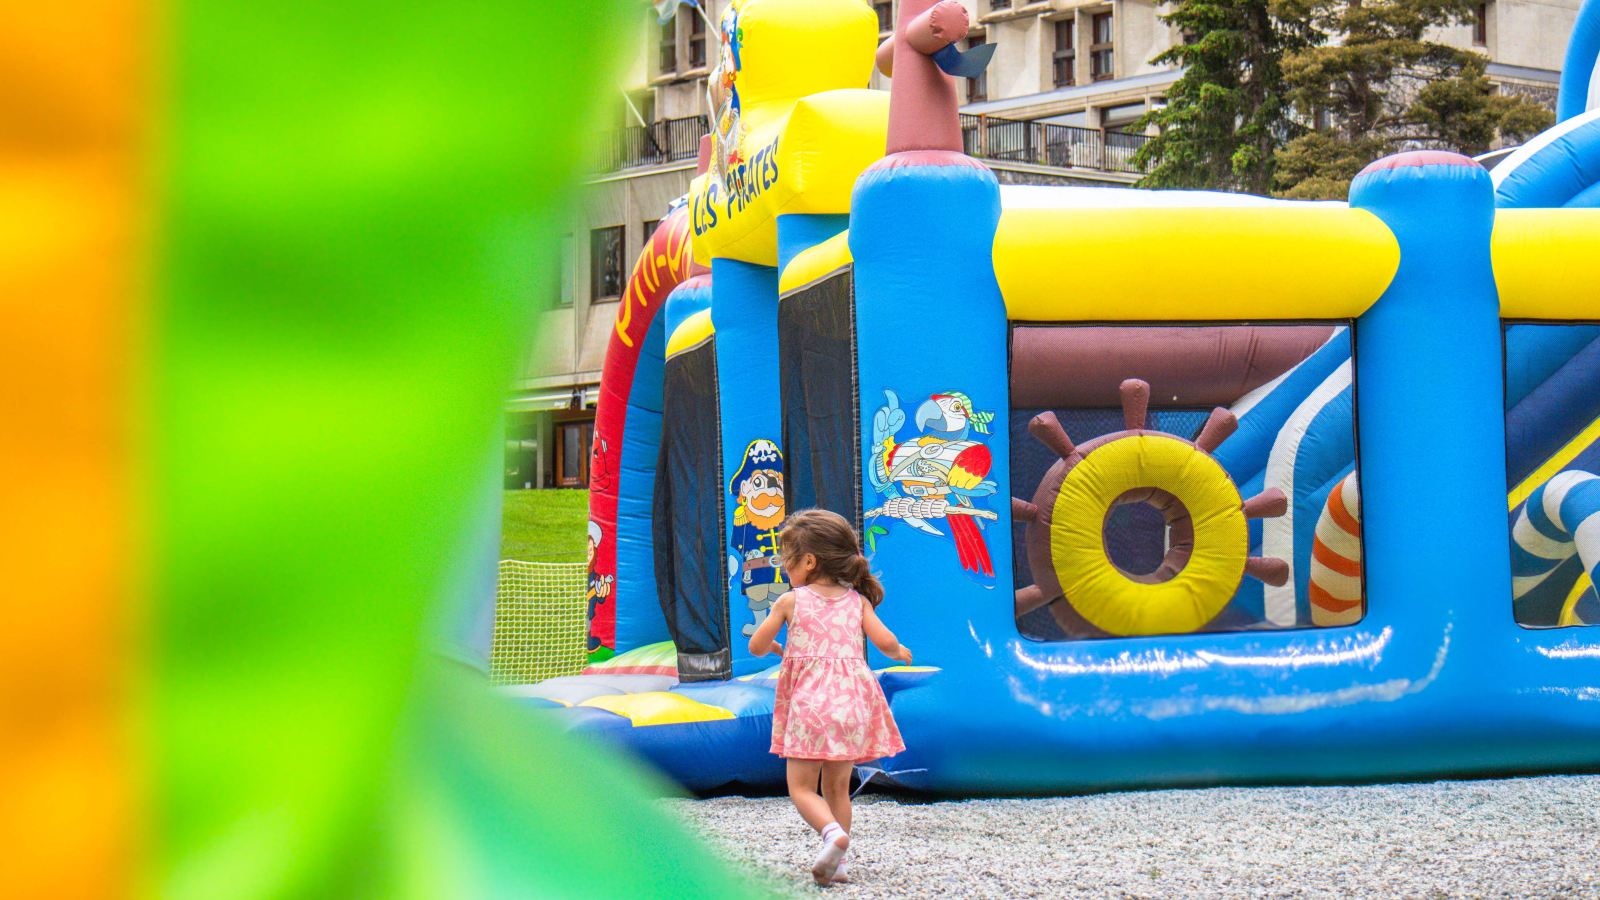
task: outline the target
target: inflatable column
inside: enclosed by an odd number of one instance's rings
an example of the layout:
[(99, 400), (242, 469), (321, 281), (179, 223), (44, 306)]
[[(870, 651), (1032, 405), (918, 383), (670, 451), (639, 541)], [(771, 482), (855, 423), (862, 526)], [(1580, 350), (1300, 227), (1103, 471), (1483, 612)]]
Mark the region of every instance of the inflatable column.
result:
[(800, 253), (845, 231), (849, 224), (849, 214), (785, 214), (777, 217), (777, 230), (779, 265), (780, 273)]
[[(855, 183), (848, 241), (855, 265), (863, 488), (863, 528), (874, 569), (882, 573), (894, 630), (908, 647), (949, 645), (953, 619), (935, 611), (996, 606), (1011, 611), (1008, 457), (1007, 320), (993, 268), (992, 247), (1000, 213), (999, 186), (991, 170), (962, 153), (954, 83), (928, 56), (965, 35), (966, 14), (957, 3), (904, 0), (892, 47), (893, 88), (890, 103), (887, 156), (867, 169)], [(966, 644), (960, 653), (976, 653), (978, 647)]]
[(1436, 151), (1416, 151), (1386, 158), (1369, 165), (1352, 183), (1351, 206), (1373, 212), (1392, 230), (1402, 248), (1399, 269), (1384, 295), (1356, 321), (1354, 350), (1367, 593), (1390, 602), (1434, 606), (1414, 614), (1447, 617), (1452, 654), (1489, 652), (1481, 644), (1510, 618), (1504, 602), (1471, 602), (1493, 585), (1509, 591), (1511, 576), (1506, 540), (1506, 469), (1499, 306), (1489, 254), (1495, 200), (1488, 172), (1467, 157)]
[(721, 401), (722, 469), (727, 476), (722, 486), (727, 560), (730, 658), (724, 671), (731, 674), (732, 659), (749, 659), (748, 638), (786, 588), (781, 568), (775, 566), (777, 531), (784, 515), (783, 502), (777, 320), (778, 269), (735, 259), (715, 259), (713, 263), (712, 318), (716, 326), (716, 362)]

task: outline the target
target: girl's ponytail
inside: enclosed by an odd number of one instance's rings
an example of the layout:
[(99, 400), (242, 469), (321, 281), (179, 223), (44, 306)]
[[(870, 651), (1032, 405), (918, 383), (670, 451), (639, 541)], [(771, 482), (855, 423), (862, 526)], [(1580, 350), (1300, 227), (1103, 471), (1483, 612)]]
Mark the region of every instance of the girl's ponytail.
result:
[(871, 571), (869, 561), (858, 553), (848, 565), (845, 575), (845, 579), (855, 591), (869, 601), (873, 607), (877, 607), (885, 596), (882, 585)]
[(809, 553), (816, 557), (819, 573), (841, 583), (847, 584), (876, 607), (884, 597), (884, 587), (872, 573), (869, 562), (861, 553), (860, 543), (854, 530), (846, 520), (831, 511), (808, 509), (789, 514), (779, 535), (779, 548), (786, 558)]

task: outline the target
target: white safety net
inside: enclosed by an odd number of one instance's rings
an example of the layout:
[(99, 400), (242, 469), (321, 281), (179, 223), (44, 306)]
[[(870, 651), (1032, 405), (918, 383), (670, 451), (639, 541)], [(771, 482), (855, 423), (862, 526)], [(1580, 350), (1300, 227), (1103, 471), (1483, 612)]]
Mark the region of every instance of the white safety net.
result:
[(539, 563), (508, 559), (500, 561), (494, 626), (490, 657), (491, 680), (500, 684), (527, 683), (558, 676), (577, 674), (587, 662), (587, 565), (580, 563)]

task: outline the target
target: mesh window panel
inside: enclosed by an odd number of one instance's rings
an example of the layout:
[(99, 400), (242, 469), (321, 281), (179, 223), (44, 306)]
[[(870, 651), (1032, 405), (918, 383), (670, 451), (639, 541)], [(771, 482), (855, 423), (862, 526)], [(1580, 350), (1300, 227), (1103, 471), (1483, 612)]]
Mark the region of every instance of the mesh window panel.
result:
[(658, 593), (666, 623), (680, 655), (680, 681), (723, 679), (731, 676), (727, 593), (723, 557), (723, 514), (718, 436), (720, 432), (714, 342), (710, 340), (666, 360), (663, 423), (655, 492), (654, 543)]
[(780, 302), (778, 320), (786, 508), (793, 510), (815, 507), (834, 511), (861, 528), (860, 434), (853, 301), (853, 271), (848, 268), (787, 296)]
[[(1128, 571), (1142, 573), (1156, 570), (1165, 551), (1165, 531), (1162, 516), (1154, 509), (1142, 504), (1123, 506), (1113, 513), (1105, 536), (1107, 554), (1114, 563)], [(1028, 422), (1044, 409), (1012, 409), (1010, 419), (1010, 471), (1013, 496), (1031, 500), (1046, 472), (1059, 457), (1027, 431)], [(1121, 409), (1058, 409), (1053, 411), (1065, 431), (1077, 444), (1126, 428)], [(1211, 410), (1151, 409), (1148, 414), (1147, 428), (1192, 440), (1204, 424)], [(1023, 636), (1031, 640), (1048, 641), (1069, 639), (1045, 607), (1041, 607), (1016, 620)], [(1026, 523), (1013, 520), (1013, 572), (1016, 589), (1034, 584), (1024, 540)]]

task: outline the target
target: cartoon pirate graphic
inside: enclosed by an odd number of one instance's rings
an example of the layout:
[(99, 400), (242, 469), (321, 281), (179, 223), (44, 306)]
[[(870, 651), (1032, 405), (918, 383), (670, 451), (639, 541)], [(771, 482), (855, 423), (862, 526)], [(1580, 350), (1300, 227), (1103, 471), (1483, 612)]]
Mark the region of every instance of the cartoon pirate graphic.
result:
[(748, 445), (742, 465), (730, 481), (729, 490), (737, 499), (729, 558), (730, 580), (747, 599), (754, 620), (742, 627), (742, 634), (750, 636), (767, 616), (773, 602), (788, 590), (778, 553), (777, 536), (785, 516), (782, 456), (776, 444), (768, 440), (755, 440)]
[(603, 531), (599, 524), (591, 520), (588, 524), (587, 541), (588, 587), (587, 591), (589, 632), (587, 650), (592, 653), (600, 649), (601, 643), (600, 638), (593, 633), (593, 624), (599, 604), (606, 601), (610, 596), (614, 580), (614, 575), (600, 575), (595, 568), (598, 547), (603, 538)]

